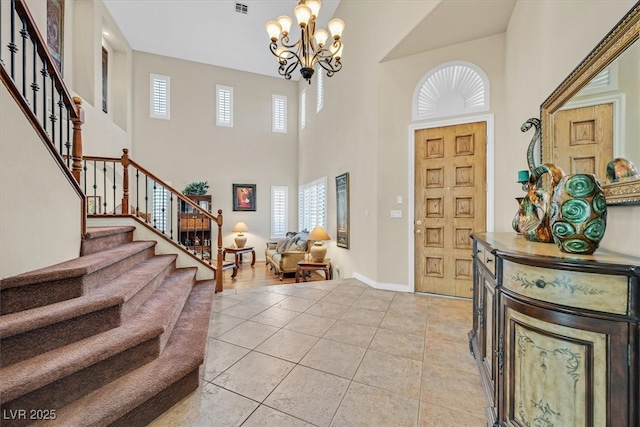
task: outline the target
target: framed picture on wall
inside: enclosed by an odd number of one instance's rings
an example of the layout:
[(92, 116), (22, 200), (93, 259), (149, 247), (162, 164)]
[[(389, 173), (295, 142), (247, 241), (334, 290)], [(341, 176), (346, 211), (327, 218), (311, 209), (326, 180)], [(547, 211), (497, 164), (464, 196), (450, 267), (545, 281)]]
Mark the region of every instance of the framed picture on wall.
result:
[(233, 184), (233, 211), (256, 211), (256, 184)]
[(61, 75), (63, 73), (63, 69), (64, 33), (64, 0), (47, 0), (47, 44), (51, 55)]
[(87, 199), (87, 214), (91, 215), (100, 214), (101, 212), (101, 196), (87, 196), (86, 201)]
[(337, 222), (337, 246), (348, 249), (350, 244), (349, 225), (350, 220), (349, 215), (349, 174), (348, 172), (336, 177), (336, 200)]

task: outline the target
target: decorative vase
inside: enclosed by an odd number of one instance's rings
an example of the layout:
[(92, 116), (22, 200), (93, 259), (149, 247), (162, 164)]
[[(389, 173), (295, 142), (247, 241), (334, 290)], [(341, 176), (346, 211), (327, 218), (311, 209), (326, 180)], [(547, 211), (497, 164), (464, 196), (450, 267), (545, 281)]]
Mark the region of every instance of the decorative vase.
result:
[(591, 254), (597, 249), (606, 229), (607, 206), (603, 190), (594, 174), (576, 174), (563, 177), (555, 188), (551, 206), (551, 229), (554, 241), (561, 250), (568, 253), (581, 254)]

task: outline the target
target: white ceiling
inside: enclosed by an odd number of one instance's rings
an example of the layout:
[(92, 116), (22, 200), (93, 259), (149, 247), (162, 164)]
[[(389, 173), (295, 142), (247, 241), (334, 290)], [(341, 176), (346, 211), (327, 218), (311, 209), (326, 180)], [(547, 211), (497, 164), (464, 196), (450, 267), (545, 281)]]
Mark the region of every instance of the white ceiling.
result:
[[(248, 6), (248, 14), (236, 13), (236, 1), (220, 0), (104, 0), (107, 8), (132, 49), (167, 56), (271, 76), (279, 76), (277, 72), (278, 65), (276, 59), (269, 50), (269, 39), (264, 27), (267, 21), (274, 20), (281, 15), (287, 15), (293, 18), (293, 9), (297, 4), (297, 0), (238, 0), (237, 2)], [(324, 0), (319, 15), (317, 28), (326, 28), (328, 21), (332, 18), (340, 0)], [(299, 37), (294, 33), (290, 38), (296, 41)], [(294, 73), (294, 78), (298, 78), (299, 73)]]
[[(247, 15), (236, 12), (236, 1), (224, 0), (103, 0), (118, 26), (132, 49), (250, 72), (277, 77), (277, 59), (269, 52), (269, 40), (264, 26), (267, 21), (274, 20), (281, 15), (293, 16), (293, 9), (299, 0), (237, 0), (248, 7)], [(504, 32), (517, 0), (443, 0), (389, 52), (383, 60), (390, 60)], [(332, 18), (341, 0), (323, 0), (317, 27), (326, 28), (327, 22)], [(430, 0), (393, 0), (401, 8), (404, 1), (434, 1)], [(299, 40), (299, 34), (292, 28), (291, 40)], [(348, 40), (349, 26), (347, 21), (344, 40)], [(295, 72), (292, 78), (299, 79), (299, 73)]]
[(443, 0), (399, 43), (392, 50), (383, 60), (391, 60), (440, 48), (505, 32), (517, 0)]

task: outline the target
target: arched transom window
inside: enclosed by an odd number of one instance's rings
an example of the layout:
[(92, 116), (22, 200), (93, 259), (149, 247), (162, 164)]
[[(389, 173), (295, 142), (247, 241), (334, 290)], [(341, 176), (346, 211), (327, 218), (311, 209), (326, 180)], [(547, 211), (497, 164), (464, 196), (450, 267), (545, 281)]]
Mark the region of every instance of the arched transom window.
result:
[(422, 79), (414, 91), (413, 108), (413, 117), (414, 121), (446, 116), (452, 116), (489, 110), (489, 83), (485, 73), (478, 67), (470, 63), (458, 61), (443, 64), (429, 71)]

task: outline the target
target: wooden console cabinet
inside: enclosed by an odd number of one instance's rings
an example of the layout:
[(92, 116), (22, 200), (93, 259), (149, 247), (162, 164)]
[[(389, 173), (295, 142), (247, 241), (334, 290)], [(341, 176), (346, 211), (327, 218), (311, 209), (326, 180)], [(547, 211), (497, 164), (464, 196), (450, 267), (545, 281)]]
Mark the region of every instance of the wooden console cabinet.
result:
[(640, 276), (640, 259), (601, 250), (592, 255), (572, 255), (561, 252), (552, 244), (530, 242), (514, 233), (474, 233), (474, 299), (473, 327), (469, 334), (471, 351), (477, 361), (488, 404), (486, 414), (489, 426), (638, 426), (640, 422), (639, 355), (640, 296), (638, 292)]
[(200, 210), (194, 208), (186, 202), (180, 201), (180, 208), (178, 228), (179, 241), (196, 255), (201, 255), (205, 258), (210, 258), (211, 246), (211, 226), (209, 218), (202, 214), (203, 211), (210, 212), (211, 208), (211, 195), (187, 195), (191, 200), (200, 207)]

